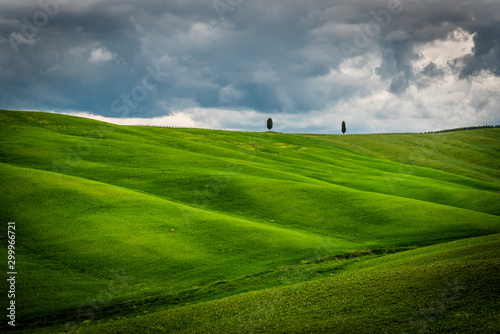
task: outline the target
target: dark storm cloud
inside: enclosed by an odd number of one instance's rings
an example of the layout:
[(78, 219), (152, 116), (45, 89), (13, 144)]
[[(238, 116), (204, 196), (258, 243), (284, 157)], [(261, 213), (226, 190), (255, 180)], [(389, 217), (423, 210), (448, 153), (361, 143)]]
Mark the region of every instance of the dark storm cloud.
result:
[(474, 45), (473, 54), (463, 58), (463, 68), (460, 74), (463, 77), (467, 77), (476, 74), (481, 70), (485, 70), (489, 71), (497, 76), (500, 76), (500, 26), (498, 20), (495, 25), (483, 24), (472, 24), (469, 28), (470, 31), (475, 33), (474, 38)]
[(431, 62), (422, 70), (421, 74), (425, 76), (432, 77), (441, 76), (444, 74), (443, 70), (438, 68), (438, 67), (435, 63)]
[[(457, 74), (457, 79), (472, 76), (484, 70), (500, 76), (500, 30), (499, 3), (488, 1), (412, 1), (408, 0), (332, 1), (190, 0), (167, 1), (45, 0), (37, 1), (2, 1), (0, 13), (0, 103), (2, 108), (73, 110), (84, 110), (108, 116), (154, 117), (187, 107), (222, 108), (240, 110), (250, 109), (268, 113), (278, 112), (299, 113), (325, 109), (327, 105), (355, 98), (365, 89), (352, 83), (332, 80), (319, 87), (317, 83), (348, 58), (380, 52), (381, 60), (375, 71), (387, 84), (386, 90), (397, 95), (403, 93), (422, 76), (432, 77), (440, 75), (440, 69), (429, 64), (421, 73), (413, 68), (412, 62), (419, 57), (418, 46), (431, 41), (449, 39), (452, 32), (459, 28), (474, 34), (474, 52), (451, 63)], [(156, 69), (162, 73), (162, 79), (155, 82), (148, 69)], [(155, 89), (144, 89), (144, 79), (151, 84), (155, 84)], [(347, 53), (340, 45), (353, 46)]]

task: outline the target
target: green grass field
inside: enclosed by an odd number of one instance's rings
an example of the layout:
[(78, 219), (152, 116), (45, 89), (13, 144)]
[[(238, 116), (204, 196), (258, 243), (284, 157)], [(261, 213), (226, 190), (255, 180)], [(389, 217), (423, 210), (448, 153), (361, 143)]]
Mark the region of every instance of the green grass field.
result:
[[(16, 222), (16, 329), (9, 327), (5, 318), (0, 328), (25, 333), (435, 333), (499, 333), (500, 312), (500, 128), (428, 134), (296, 135), (269, 132), (255, 133), (149, 127), (118, 126), (82, 118), (40, 112), (0, 111), (0, 216), (1, 256), (7, 266), (7, 222)], [(8, 307), (7, 284), (0, 285), (2, 308)]]

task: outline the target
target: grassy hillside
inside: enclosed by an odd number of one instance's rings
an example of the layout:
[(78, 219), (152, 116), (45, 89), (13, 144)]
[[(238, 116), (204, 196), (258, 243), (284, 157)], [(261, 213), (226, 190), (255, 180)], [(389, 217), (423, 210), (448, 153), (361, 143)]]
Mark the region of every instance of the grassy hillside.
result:
[[(498, 327), (500, 258), (498, 250), (500, 246), (500, 234), (486, 237), (467, 239), (379, 258), (367, 257), (353, 263), (339, 274), (285, 287), (247, 293), (197, 305), (181, 307), (173, 311), (162, 311), (149, 315), (117, 319), (88, 328), (84, 325), (81, 333), (132, 333), (152, 331), (158, 333), (240, 333), (265, 332), (288, 333), (434, 333), (442, 331), (461, 333), (499, 333)], [(338, 263), (316, 264), (315, 269), (305, 268), (298, 269), (304, 272), (320, 269), (323, 276), (338, 267)]]
[[(117, 126), (87, 119), (36, 112), (0, 111), (0, 178), (3, 190), (0, 196), (0, 220), (3, 234), (9, 221), (16, 221), (18, 281), (19, 326), (27, 331), (83, 330), (91, 332), (133, 332), (138, 325), (156, 332), (177, 330), (187, 332), (252, 332), (250, 321), (256, 322), (255, 331), (310, 332), (301, 322), (319, 332), (334, 327), (346, 333), (354, 318), (361, 328), (381, 314), (383, 319), (377, 328), (392, 328), (387, 316), (395, 312), (403, 318), (433, 297), (442, 282), (430, 289), (424, 275), (451, 280), (458, 272), (465, 283), (480, 280), (485, 286), (469, 291), (467, 302), (456, 306), (464, 312), (480, 304), (479, 295), (490, 293), (498, 281), (498, 236), (489, 236), (500, 232), (500, 129), (484, 129), (454, 133), (323, 136), (228, 132), (207, 130)], [(377, 299), (367, 300), (352, 288), (361, 286), (392, 305), (380, 313), (376, 312)], [(339, 313), (341, 306), (332, 296), (318, 294), (318, 290), (347, 289), (341, 300), (351, 306)], [(494, 311), (480, 313), (486, 320), (480, 326), (490, 326), (498, 309), (498, 298), (485, 305)], [(255, 298), (262, 301), (266, 320), (255, 320)], [(387, 275), (389, 290), (384, 294), (377, 290)], [(408, 303), (398, 303), (400, 294), (408, 294)], [(444, 328), (448, 319), (432, 322)], [(2, 239), (2, 256), (6, 257), (6, 242)], [(400, 318), (394, 328), (406, 328)], [(321, 316), (332, 302), (331, 314)], [(6, 285), (0, 286), (0, 293), (6, 297)], [(280, 309), (291, 312), (285, 316), (276, 311)], [(277, 294), (281, 302), (271, 301)]]

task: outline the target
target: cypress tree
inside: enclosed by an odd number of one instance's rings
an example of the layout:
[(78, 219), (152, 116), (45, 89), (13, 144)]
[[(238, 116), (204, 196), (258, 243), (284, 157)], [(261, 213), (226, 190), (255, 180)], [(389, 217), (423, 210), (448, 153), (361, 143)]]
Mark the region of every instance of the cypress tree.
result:
[(271, 128), (272, 130), (273, 124), (272, 118), (268, 118), (267, 121), (267, 127), (270, 132)]

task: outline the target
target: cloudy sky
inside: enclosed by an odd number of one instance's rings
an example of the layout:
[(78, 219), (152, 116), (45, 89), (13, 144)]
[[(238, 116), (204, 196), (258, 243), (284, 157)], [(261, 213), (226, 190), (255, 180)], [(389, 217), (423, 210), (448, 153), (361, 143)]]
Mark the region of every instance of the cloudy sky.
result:
[(399, 132), (418, 132), (466, 126), (500, 123), (500, 0), (329, 0), (155, 0), (143, 1), (121, 0), (0, 0), (0, 108), (49, 111), (87, 116), (122, 124), (150, 124), (248, 130), (266, 130), (266, 119), (272, 116), (276, 131), (295, 132), (339, 133), (342, 120), (346, 120), (348, 133)]

